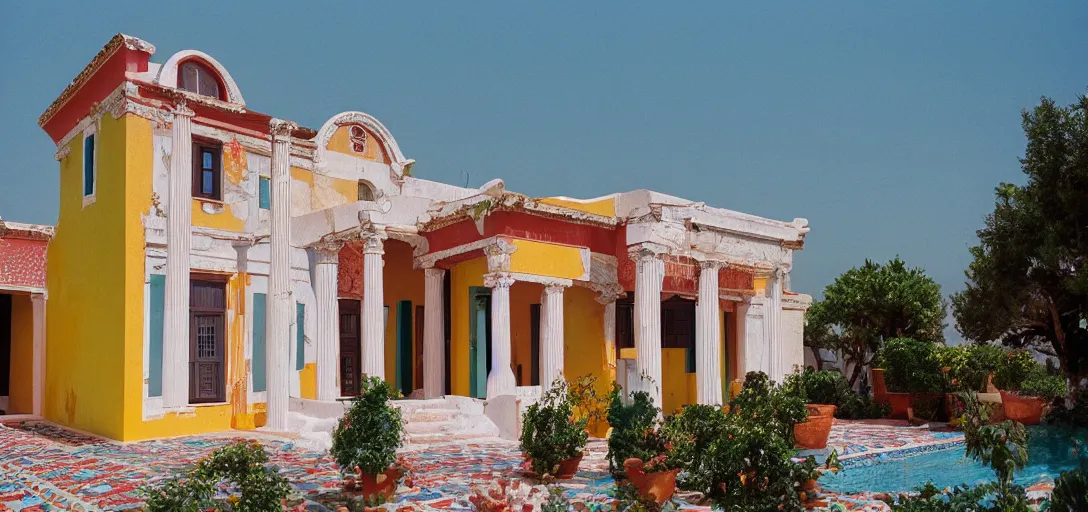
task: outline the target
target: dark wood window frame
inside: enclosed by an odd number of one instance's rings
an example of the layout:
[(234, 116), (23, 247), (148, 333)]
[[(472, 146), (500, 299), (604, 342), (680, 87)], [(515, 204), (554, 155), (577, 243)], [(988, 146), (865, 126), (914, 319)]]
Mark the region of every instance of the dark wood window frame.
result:
[[(188, 59), (179, 63), (177, 69), (177, 88), (189, 92), (223, 101), (227, 101), (225, 83), (213, 67), (199, 59)], [(189, 69), (194, 69), (195, 76), (189, 77)], [(189, 82), (190, 78), (195, 79), (195, 83)], [(209, 86), (214, 86), (214, 90), (209, 90)]]
[[(194, 137), (192, 144), (193, 148), (192, 163), (192, 197), (197, 198), (218, 201), (222, 201), (222, 142)], [(210, 174), (211, 186), (211, 192), (206, 192), (203, 186), (205, 182), (205, 173)], [(210, 168), (204, 168), (204, 157), (206, 153), (211, 155)]]
[[(207, 275), (194, 274), (190, 278), (190, 375), (189, 398), (190, 403), (216, 403), (225, 401), (225, 378), (227, 343), (226, 313), (227, 305), (226, 288), (228, 276), (215, 274)], [(216, 330), (212, 348), (215, 352), (210, 356), (201, 356), (199, 325), (209, 319)], [(200, 286), (218, 288), (221, 294), (216, 303), (206, 303), (193, 291)], [(210, 368), (214, 373), (213, 393), (199, 393), (200, 383), (197, 379)]]

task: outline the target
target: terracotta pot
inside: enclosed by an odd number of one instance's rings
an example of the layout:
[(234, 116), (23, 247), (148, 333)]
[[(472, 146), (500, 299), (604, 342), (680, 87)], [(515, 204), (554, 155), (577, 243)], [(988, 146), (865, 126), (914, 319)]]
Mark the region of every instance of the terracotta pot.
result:
[(365, 500), (371, 501), (376, 497), (380, 497), (382, 501), (390, 501), (396, 490), (398, 481), (402, 475), (400, 469), (391, 467), (382, 474), (377, 476), (364, 473), (356, 468), (356, 476), (345, 478), (344, 485), (344, 491), (361, 494)]
[(795, 447), (803, 449), (822, 449), (826, 448), (828, 440), (834, 419), (832, 415), (818, 416), (811, 416), (804, 422), (796, 424), (794, 428)]
[(885, 369), (874, 368), (871, 370), (872, 380), (872, 389), (875, 403), (886, 403), (886, 395), (888, 394), (884, 375)]
[(643, 472), (644, 463), (638, 458), (629, 458), (624, 463), (624, 469), (629, 482), (637, 487), (640, 497), (654, 500), (660, 505), (672, 497), (676, 490), (676, 479), (679, 469), (675, 469), (650, 473)]
[(891, 409), (887, 417), (895, 419), (907, 419), (907, 411), (911, 406), (911, 393), (885, 393), (885, 400), (883, 403), (889, 404)]
[(583, 454), (580, 454), (573, 458), (565, 460), (559, 463), (555, 476), (556, 479), (562, 479), (560, 480), (570, 479), (574, 477), (578, 470), (579, 465), (583, 458)]
[(835, 405), (815, 404), (808, 404), (807, 406), (810, 417), (827, 416), (833, 416), (837, 408)]
[(1000, 393), (1002, 400), (1002, 406), (1005, 418), (1011, 420), (1027, 425), (1036, 425), (1040, 423), (1043, 413), (1043, 409), (1046, 404), (1044, 400), (1038, 397), (1019, 396), (1017, 393), (1013, 393), (1001, 390)]

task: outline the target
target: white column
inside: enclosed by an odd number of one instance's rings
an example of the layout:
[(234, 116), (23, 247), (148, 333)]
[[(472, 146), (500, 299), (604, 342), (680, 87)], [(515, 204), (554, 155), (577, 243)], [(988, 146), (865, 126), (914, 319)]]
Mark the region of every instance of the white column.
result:
[(609, 301), (604, 303), (603, 324), (604, 340), (606, 359), (610, 374), (609, 378), (618, 382), (619, 376), (617, 372), (618, 364), (618, 349), (616, 343), (616, 326), (615, 322), (616, 318), (616, 305), (614, 297), (607, 297)]
[(32, 414), (36, 416), (42, 416), (42, 408), (45, 380), (45, 369), (46, 329), (46, 299), (44, 294), (40, 293), (31, 294), (33, 321), (32, 377)]
[(385, 379), (385, 335), (383, 269), (384, 241), (386, 237), (385, 232), (364, 233), (364, 292), (362, 308), (363, 321), (362, 352), (362, 370), (365, 375)]
[(718, 272), (721, 266), (717, 261), (701, 262), (696, 318), (697, 329), (696, 336), (696, 359), (697, 399), (699, 404), (714, 405), (722, 405), (721, 356), (721, 340)]
[(761, 371), (770, 375), (770, 369), (766, 344), (765, 313), (765, 297), (757, 296), (750, 298), (744, 311), (744, 337), (738, 340), (738, 344), (744, 343), (744, 372)]
[(444, 396), (445, 371), (444, 364), (445, 360), (444, 331), (444, 281), (446, 270), (437, 268), (425, 268), (425, 295), (423, 356), (423, 372), (424, 394), (427, 399)]
[(191, 223), (192, 153), (191, 119), (194, 114), (183, 102), (178, 104), (174, 111), (171, 136), (172, 140), (171, 166), (168, 178), (167, 233), (167, 250), (165, 276), (163, 367), (163, 406), (168, 407), (182, 407), (189, 404), (189, 327), (190, 323), (189, 312)]
[(544, 288), (541, 300), (542, 304), (540, 322), (541, 344), (540, 365), (541, 384), (544, 389), (548, 389), (556, 379), (564, 377), (564, 307), (563, 303), (564, 287), (559, 285), (549, 285)]
[(510, 288), (514, 282), (513, 278), (504, 273), (493, 273), (485, 276), (485, 285), (492, 290), (491, 296), (492, 362), (492, 367), (487, 379), (487, 400), (504, 395), (511, 395), (515, 394), (516, 382), (511, 366), (510, 296)]
[(767, 282), (767, 298), (764, 319), (766, 333), (765, 338), (767, 358), (767, 372), (771, 379), (780, 382), (784, 377), (786, 372), (781, 363), (780, 330), (780, 325), (782, 298), (782, 287), (781, 270), (776, 268), (772, 273)]
[(338, 372), (339, 358), (339, 326), (337, 293), (338, 287), (338, 260), (340, 244), (314, 249), (314, 287), (316, 303), (316, 360), (317, 400), (331, 401), (340, 397)]
[(272, 139), (271, 184), (271, 205), (270, 269), (269, 273), (268, 296), (269, 307), (266, 322), (267, 401), (266, 405), (267, 419), (266, 427), (273, 431), (285, 431), (287, 427), (287, 415), (289, 404), (289, 372), (290, 328), (293, 310), (291, 303), (290, 276), (290, 205), (290, 132), (298, 126), (288, 121), (272, 119), (270, 125)]
[(664, 263), (659, 254), (644, 248), (639, 248), (630, 252), (636, 265), (635, 302), (634, 320), (635, 328), (636, 367), (639, 381), (634, 389), (648, 392), (657, 408), (662, 406), (662, 379), (661, 298), (664, 274)]

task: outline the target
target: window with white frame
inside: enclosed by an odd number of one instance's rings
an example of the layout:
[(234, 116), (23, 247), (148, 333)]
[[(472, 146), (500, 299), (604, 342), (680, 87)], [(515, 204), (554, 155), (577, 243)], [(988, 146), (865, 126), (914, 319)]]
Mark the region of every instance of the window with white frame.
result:
[(97, 147), (98, 140), (94, 122), (83, 131), (82, 172), (82, 197), (84, 206), (91, 204), (95, 201), (97, 188), (97, 158), (98, 154)]

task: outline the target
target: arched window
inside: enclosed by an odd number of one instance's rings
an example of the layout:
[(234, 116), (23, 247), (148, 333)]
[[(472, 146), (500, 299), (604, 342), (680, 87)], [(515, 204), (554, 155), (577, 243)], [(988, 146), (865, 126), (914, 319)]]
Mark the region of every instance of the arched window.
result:
[(201, 95), (221, 99), (220, 92), (220, 85), (219, 80), (215, 72), (205, 65), (196, 61), (188, 61), (180, 64), (179, 85), (181, 89)]
[(364, 180), (360, 180), (358, 183), (358, 197), (360, 201), (376, 201), (376, 196), (374, 188), (370, 183)]

